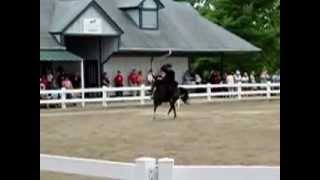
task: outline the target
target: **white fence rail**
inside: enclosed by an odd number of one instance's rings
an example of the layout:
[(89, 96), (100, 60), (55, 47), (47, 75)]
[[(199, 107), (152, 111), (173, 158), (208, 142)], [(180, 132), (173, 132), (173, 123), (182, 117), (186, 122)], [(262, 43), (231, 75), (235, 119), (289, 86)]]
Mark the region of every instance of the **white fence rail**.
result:
[(280, 180), (280, 166), (174, 166), (174, 159), (164, 158), (157, 160), (153, 158), (147, 158), (145, 157), (136, 159), (134, 163), (125, 163), (88, 159), (46, 155), (40, 154), (40, 170), (61, 173), (108, 178), (126, 180), (201, 180), (276, 180)]
[[(81, 103), (82, 107), (84, 107), (86, 103), (96, 102), (100, 102), (104, 107), (108, 106), (108, 103), (115, 102), (120, 102), (137, 101), (144, 105), (146, 101), (150, 100), (150, 95), (147, 95), (146, 91), (150, 91), (151, 87), (143, 85), (139, 87), (107, 87), (97, 88), (75, 89), (66, 89), (62, 88), (61, 90), (44, 90), (40, 91), (40, 104), (60, 104), (62, 108), (66, 108), (66, 104), (75, 103)], [(215, 98), (223, 97), (225, 99), (236, 99), (240, 100), (245, 97), (252, 96), (258, 96), (264, 98), (269, 99), (273, 96), (280, 96), (280, 83), (272, 83), (268, 82), (270, 83), (242, 84), (241, 83), (232, 85), (228, 84), (215, 84), (187, 85), (178, 85), (187, 89), (192, 92), (189, 94), (190, 98), (205, 98), (209, 101), (211, 101)], [(90, 97), (85, 97), (85, 93), (100, 93), (100, 97), (88, 98)], [(124, 92), (127, 94), (136, 94), (132, 96), (123, 96), (119, 97), (113, 96), (117, 92)], [(74, 96), (71, 98), (67, 98), (69, 94)], [(139, 95), (136, 95), (138, 91)]]

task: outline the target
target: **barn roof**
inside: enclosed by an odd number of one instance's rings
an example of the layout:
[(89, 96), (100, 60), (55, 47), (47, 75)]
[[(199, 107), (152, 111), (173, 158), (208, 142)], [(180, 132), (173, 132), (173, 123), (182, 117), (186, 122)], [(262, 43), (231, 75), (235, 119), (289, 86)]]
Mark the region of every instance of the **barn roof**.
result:
[[(161, 0), (165, 8), (159, 11), (159, 30), (143, 30), (138, 28), (130, 18), (120, 9), (118, 0), (95, 0), (100, 6), (124, 32), (121, 36), (119, 51), (126, 52), (144, 51), (167, 52), (169, 48), (174, 52), (247, 52), (258, 51), (261, 50), (243, 39), (202, 17), (189, 3), (181, 2), (176, 2), (172, 0)], [(64, 48), (57, 43), (49, 33), (49, 31), (61, 26), (71, 19), (85, 6), (93, 0), (62, 0), (69, 3), (59, 3), (60, 0), (40, 0), (40, 48)], [(66, 19), (58, 19), (54, 17), (55, 12), (59, 12), (68, 14)], [(140, 0), (125, 0), (129, 2), (133, 1), (135, 2)]]

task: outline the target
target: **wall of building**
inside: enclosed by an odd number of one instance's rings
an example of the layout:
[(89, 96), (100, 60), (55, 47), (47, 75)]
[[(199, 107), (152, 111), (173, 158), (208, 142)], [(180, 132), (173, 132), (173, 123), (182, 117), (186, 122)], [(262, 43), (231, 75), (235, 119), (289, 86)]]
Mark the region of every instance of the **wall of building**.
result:
[[(119, 70), (120, 70), (126, 78), (126, 80), (125, 84), (127, 85), (127, 77), (134, 67), (137, 71), (142, 70), (144, 76), (146, 77), (146, 75), (150, 69), (151, 67), (151, 57), (111, 57), (109, 61), (104, 65), (104, 72), (107, 72), (109, 76), (113, 78), (116, 74), (118, 69)], [(168, 57), (170, 58), (164, 59), (154, 58), (152, 68), (154, 72), (158, 72), (160, 68), (163, 64), (170, 63), (173, 65), (173, 69), (175, 70), (176, 74), (176, 79), (180, 84), (182, 81), (182, 77), (184, 73), (188, 68), (188, 58), (184, 57)]]

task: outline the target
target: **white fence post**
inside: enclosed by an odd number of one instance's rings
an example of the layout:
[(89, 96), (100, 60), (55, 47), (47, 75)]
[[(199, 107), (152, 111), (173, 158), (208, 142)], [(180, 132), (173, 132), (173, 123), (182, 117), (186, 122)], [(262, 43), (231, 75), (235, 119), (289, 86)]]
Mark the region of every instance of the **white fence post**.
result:
[(101, 88), (103, 89), (102, 92), (102, 96), (103, 100), (102, 101), (102, 105), (103, 107), (107, 107), (107, 101), (106, 103), (107, 95), (107, 88), (108, 87), (104, 86)]
[(211, 86), (210, 88), (211, 84), (209, 83), (207, 83), (207, 100), (210, 101), (211, 101)]
[(61, 101), (62, 99), (61, 105), (62, 109), (66, 109), (66, 101), (65, 103), (66, 99), (66, 91), (65, 93), (66, 89), (63, 87), (61, 90)]
[(270, 99), (271, 97), (271, 83), (269, 80), (267, 83), (267, 99)]
[(145, 95), (145, 86), (143, 83), (140, 88), (141, 88), (140, 91), (140, 95), (141, 99), (140, 102), (143, 106), (145, 103), (145, 99), (144, 101)]
[(84, 88), (81, 88), (81, 100), (82, 98), (81, 105), (83, 107), (85, 107), (85, 95)]
[(162, 158), (158, 160), (158, 180), (173, 180), (173, 171), (174, 163), (174, 159), (168, 158)]
[(241, 97), (242, 89), (241, 82), (238, 82), (237, 86), (238, 84), (237, 89), (238, 95), (238, 99), (241, 100), (242, 96)]
[(136, 162), (133, 178), (132, 180), (156, 180), (156, 176), (157, 176), (155, 169), (156, 171), (156, 159), (147, 157), (143, 157), (135, 160), (135, 164)]

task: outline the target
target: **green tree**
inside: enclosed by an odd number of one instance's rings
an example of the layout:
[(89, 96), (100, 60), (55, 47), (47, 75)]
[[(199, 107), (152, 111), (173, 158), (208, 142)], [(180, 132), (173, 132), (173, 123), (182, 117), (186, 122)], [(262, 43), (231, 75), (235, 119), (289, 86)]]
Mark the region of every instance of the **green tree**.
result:
[[(242, 70), (252, 70), (259, 71), (264, 67), (273, 72), (280, 68), (280, 0), (203, 0), (186, 0), (194, 5), (197, 3), (203, 5), (195, 7), (200, 13), (200, 14), (209, 20), (223, 27), (233, 33), (243, 38), (263, 50), (255, 56), (249, 55), (235, 55), (224, 57), (224, 65), (225, 69), (234, 71), (238, 67)], [(212, 64), (217, 65), (217, 61), (212, 58), (197, 58), (195, 62), (195, 66), (201, 66), (202, 62), (208, 66), (208, 60), (212, 60)]]

